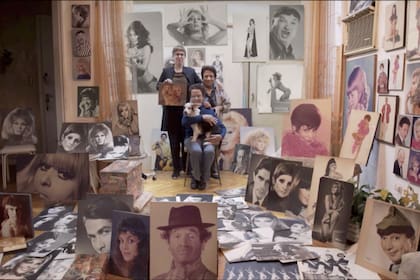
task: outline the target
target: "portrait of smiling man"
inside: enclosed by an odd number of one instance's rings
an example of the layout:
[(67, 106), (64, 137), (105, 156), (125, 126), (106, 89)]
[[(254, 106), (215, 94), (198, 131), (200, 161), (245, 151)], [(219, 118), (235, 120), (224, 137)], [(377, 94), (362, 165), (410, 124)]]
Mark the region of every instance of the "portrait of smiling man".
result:
[(270, 60), (288, 60), (303, 59), (304, 32), (303, 31), (304, 13), (304, 9), (303, 5), (295, 5), (293, 6), (270, 6), (270, 13), (271, 17), (270, 24), (269, 40), (270, 46)]
[(217, 279), (217, 264), (216, 215), (217, 203), (191, 203), (187, 204), (181, 203), (156, 202), (151, 204), (151, 213), (155, 213), (151, 217), (151, 262), (150, 275), (152, 280), (181, 279)]

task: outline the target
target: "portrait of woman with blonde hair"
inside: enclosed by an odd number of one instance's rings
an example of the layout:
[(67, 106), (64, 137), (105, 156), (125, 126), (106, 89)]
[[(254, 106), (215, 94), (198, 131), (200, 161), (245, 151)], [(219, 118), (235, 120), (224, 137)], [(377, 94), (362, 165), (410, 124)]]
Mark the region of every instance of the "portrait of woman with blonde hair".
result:
[(88, 136), (89, 146), (87, 147), (87, 151), (90, 155), (90, 158), (102, 158), (106, 157), (107, 153), (113, 151), (113, 136), (110, 128), (104, 123), (96, 123), (89, 129)]
[(33, 114), (30, 110), (18, 107), (9, 112), (7, 116), (5, 117), (2, 128), (1, 135), (2, 140), (5, 140), (7, 144), (12, 145), (35, 144), (37, 143), (37, 137), (34, 135), (35, 131), (35, 122)]
[(251, 153), (263, 155), (267, 154), (267, 149), (270, 143), (270, 136), (266, 130), (262, 129), (257, 129), (253, 131), (252, 131), (246, 135), (243, 145), (244, 144), (251, 146)]

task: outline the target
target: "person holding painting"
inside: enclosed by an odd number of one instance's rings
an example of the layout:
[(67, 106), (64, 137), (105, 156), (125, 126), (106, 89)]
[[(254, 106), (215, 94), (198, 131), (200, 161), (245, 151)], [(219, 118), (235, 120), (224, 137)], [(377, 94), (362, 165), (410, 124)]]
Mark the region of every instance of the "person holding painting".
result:
[[(181, 170), (185, 169), (186, 155), (184, 151), (184, 130), (181, 123), (181, 120), (183, 116), (183, 106), (163, 106), (162, 124), (161, 131), (168, 131), (169, 138), (171, 149), (171, 153), (174, 169), (172, 174), (172, 178), (175, 179), (179, 177)], [(186, 51), (184, 47), (180, 45), (173, 48), (172, 55), (175, 62), (172, 66), (163, 69), (156, 88), (159, 90), (161, 86), (167, 83), (182, 83), (187, 84), (187, 88), (193, 84), (202, 82), (193, 68), (184, 66)], [(188, 90), (185, 94), (186, 100), (190, 100), (189, 93)], [(182, 157), (180, 155), (182, 150)]]

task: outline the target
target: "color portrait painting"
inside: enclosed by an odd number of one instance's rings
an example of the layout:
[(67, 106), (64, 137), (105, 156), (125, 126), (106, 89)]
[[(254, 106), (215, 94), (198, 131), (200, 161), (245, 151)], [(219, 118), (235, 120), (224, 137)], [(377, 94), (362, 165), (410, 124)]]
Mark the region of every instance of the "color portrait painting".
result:
[(378, 123), (380, 114), (376, 112), (369, 112), (358, 110), (352, 110), (350, 114), (349, 121), (349, 125), (347, 129), (344, 137), (342, 146), (340, 152), (340, 157), (355, 159), (355, 162), (361, 165), (366, 165), (368, 161), (369, 156), (372, 146)]
[(273, 155), (275, 151), (275, 141), (274, 132), (273, 128), (269, 127), (240, 127), (240, 143), (248, 145), (251, 147), (251, 153), (259, 154), (264, 155)]
[(377, 93), (388, 93), (389, 75), (389, 61), (390, 60), (386, 59), (384, 60), (378, 61), (377, 78), (377, 82), (376, 89)]
[(390, 63), (388, 81), (388, 89), (391, 90), (402, 90), (403, 88), (404, 83), (405, 63), (405, 53), (403, 52), (393, 52), (390, 56)]
[(165, 82), (160, 86), (159, 93), (159, 97), (158, 99), (159, 105), (168, 106), (182, 106), (186, 103), (187, 95), (187, 83), (180, 82), (172, 83)]
[(416, 252), (419, 240), (420, 212), (415, 210), (369, 198), (367, 201), (360, 233), (359, 245), (356, 257), (356, 264), (361, 265), (390, 279), (397, 279), (400, 266), (401, 265), (402, 255), (411, 252)]
[(420, 151), (415, 150), (411, 149), (410, 151), (408, 168), (407, 175), (407, 180), (412, 183), (418, 186), (420, 186)]
[(407, 40), (406, 44), (407, 56), (407, 60), (416, 60), (420, 58), (420, 44), (419, 46), (420, 38), (420, 29), (418, 28), (418, 24), (420, 13), (420, 1), (408, 1), (407, 14)]
[(291, 99), (298, 99), (303, 97), (302, 89), (303, 79), (303, 64), (299, 63), (284, 63), (280, 64), (268, 64), (258, 65), (257, 74), (257, 107), (258, 113), (269, 113), (288, 112), (289, 110)]
[[(377, 135), (377, 139), (390, 144), (394, 144), (394, 138), (396, 119), (398, 114), (399, 104), (399, 96), (393, 95), (378, 95), (378, 101), (376, 109), (377, 112), (381, 113), (379, 124), (379, 134)], [(419, 132), (419, 139), (420, 137), (420, 130)]]
[(385, 34), (383, 38), (383, 45), (384, 49), (388, 51), (391, 50), (403, 47), (404, 46), (405, 32), (405, 7), (406, 5), (405, 1), (396, 1), (392, 2), (386, 2), (387, 4), (385, 11), (384, 23), (385, 27)]
[(30, 194), (10, 193), (1, 193), (0, 198), (2, 209), (0, 219), (1, 228), (0, 237), (4, 239), (15, 237), (25, 237), (29, 238), (33, 237), (34, 232), (32, 222), (32, 199)]
[(395, 154), (394, 158), (395, 158), (393, 166), (393, 172), (395, 175), (404, 179), (407, 179), (407, 174), (409, 166), (410, 149), (404, 147), (398, 146), (396, 146), (395, 150)]
[(233, 31), (232, 46), (232, 59), (234, 62), (259, 61), (268, 61), (268, 36), (267, 31), (269, 27), (267, 19), (268, 10), (268, 6), (255, 4), (254, 5), (248, 4), (234, 5), (231, 6), (232, 12)]
[(227, 4), (211, 3), (206, 3), (205, 5), (191, 4), (170, 4), (165, 6), (165, 11), (164, 36), (165, 46), (183, 45), (187, 46), (214, 45), (227, 45)]
[(74, 57), (73, 56), (72, 61), (73, 80), (90, 80), (91, 78), (91, 61), (90, 57)]
[(127, 80), (131, 81), (132, 92), (140, 94), (157, 92), (157, 80), (161, 72), (163, 63), (162, 27), (162, 14), (159, 12), (146, 12), (142, 13), (129, 13), (124, 15), (123, 35), (123, 39), (125, 50)]
[(370, 55), (346, 60), (345, 78), (344, 99), (343, 134), (345, 133), (350, 113), (353, 110), (372, 111), (374, 110), (375, 90), (375, 83), (376, 77), (375, 73), (376, 67), (376, 55)]
[(407, 63), (406, 77), (405, 82), (404, 89), (405, 95), (404, 93), (405, 98), (404, 102), (405, 106), (404, 106), (406, 114), (419, 115), (420, 113), (420, 62), (416, 62), (414, 63)]
[(394, 141), (395, 145), (407, 147), (409, 148), (411, 145), (412, 132), (413, 122), (413, 116), (409, 115), (398, 115), (397, 121), (396, 123), (395, 136)]

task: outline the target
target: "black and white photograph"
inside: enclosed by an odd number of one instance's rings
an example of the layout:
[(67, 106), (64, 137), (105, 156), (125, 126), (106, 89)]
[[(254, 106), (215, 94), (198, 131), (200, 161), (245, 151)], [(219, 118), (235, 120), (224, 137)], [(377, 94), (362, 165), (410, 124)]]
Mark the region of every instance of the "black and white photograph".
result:
[(1, 133), (1, 139), (4, 144), (12, 146), (18, 145), (37, 144), (38, 140), (35, 129), (35, 118), (33, 113), (31, 109), (20, 107), (16, 107), (8, 112), (3, 121)]
[(33, 257), (26, 254), (21, 254), (13, 258), (1, 266), (0, 271), (0, 279), (4, 279), (8, 280), (13, 279), (22, 279), (33, 280), (38, 279), (37, 277), (49, 264), (53, 259), (56, 254), (53, 253), (45, 257)]
[[(18, 192), (38, 193), (47, 204), (71, 202), (84, 198), (89, 188), (89, 162), (87, 154), (50, 153), (48, 154), (24, 155), (18, 155), (16, 159), (16, 166), (17, 176), (16, 184)], [(63, 174), (62, 170), (67, 170)]]
[(350, 0), (349, 13), (349, 15), (354, 14), (374, 4), (374, 0)]
[(72, 38), (71, 36), (72, 42), (73, 57), (90, 57), (91, 55), (90, 31), (87, 27), (82, 29), (73, 29), (71, 30)]
[(177, 194), (177, 201), (184, 202), (212, 202), (213, 200), (213, 195), (211, 194)]
[(106, 158), (108, 153), (112, 152), (114, 148), (113, 137), (111, 127), (111, 123), (107, 122), (100, 123), (90, 123), (88, 126), (88, 142), (87, 151), (89, 154), (89, 160), (101, 159)]
[(245, 195), (246, 190), (246, 186), (242, 187), (229, 189), (216, 190), (215, 193), (221, 196), (226, 197), (240, 197)]
[(113, 109), (112, 122), (112, 129), (113, 135), (127, 135), (125, 136), (134, 135), (139, 135), (138, 103), (137, 100), (127, 100), (129, 101), (120, 102), (115, 105)]
[(223, 75), (224, 67), (224, 54), (218, 53), (210, 55), (208, 53), (209, 61), (208, 59), (209, 63), (207, 63), (211, 65), (215, 68), (216, 72), (216, 81), (217, 81), (223, 84), (224, 80), (224, 73)]
[(229, 232), (227, 231), (218, 231), (217, 234), (218, 244), (219, 248), (226, 249), (231, 249), (233, 248), (240, 243), (244, 241), (236, 237)]
[(101, 158), (101, 160), (107, 160), (122, 159), (126, 159), (129, 157), (130, 153), (130, 137), (125, 135), (116, 135), (114, 136), (113, 137), (113, 141), (114, 145), (113, 150), (107, 153), (106, 154), (104, 158)]
[(311, 280), (314, 279), (325, 279), (329, 280), (338, 279), (381, 279), (378, 274), (374, 273), (374, 272), (355, 264), (354, 259), (354, 255), (350, 255), (345, 252), (338, 249), (332, 248), (308, 247), (311, 251), (315, 252), (320, 256), (318, 259), (306, 260), (298, 263), (300, 275), (297, 279)]
[(257, 74), (257, 105), (258, 113), (270, 113), (289, 112), (290, 102), (291, 99), (300, 99), (304, 97), (302, 92), (303, 76), (303, 64), (296, 62), (287, 62), (289, 63), (275, 64), (264, 64), (258, 65)]
[(99, 87), (78, 87), (77, 90), (77, 95), (78, 111), (77, 116), (80, 117), (84, 118), (97, 117), (99, 116)]
[[(150, 279), (168, 279), (181, 268), (176, 265), (180, 263), (188, 266), (194, 264), (191, 268), (190, 274), (195, 275), (194, 278), (199, 279), (205, 278), (210, 279), (217, 279), (217, 249), (216, 212), (217, 204), (213, 203), (188, 203), (152, 202), (151, 208), (150, 233)], [(183, 244), (184, 240), (188, 240), (189, 246), (182, 250), (175, 249)]]
[(250, 230), (252, 229), (251, 220), (248, 216), (240, 212), (236, 211), (235, 212), (234, 216), (232, 220), (224, 219), (218, 219), (217, 222), (217, 227), (218, 231), (245, 231)]
[(54, 280), (63, 279), (63, 277), (67, 271), (71, 266), (74, 260), (72, 259), (58, 259), (56, 258), (52, 260), (52, 261), (42, 272), (36, 279), (39, 280)]
[(237, 209), (244, 209), (249, 207), (247, 203), (245, 201), (243, 196), (237, 197), (238, 196), (232, 197), (214, 196), (212, 202), (216, 202), (217, 203), (219, 207), (228, 206), (232, 206), (236, 208)]
[(56, 221), (60, 220), (60, 216), (65, 216), (73, 211), (74, 206), (72, 205), (54, 205), (44, 209), (39, 213), (39, 215), (33, 218), (32, 221), (35, 230), (48, 231), (52, 231), (53, 228)]
[(176, 201), (176, 196), (166, 196), (164, 197), (156, 197), (155, 196), (154, 201), (160, 202), (158, 201), (163, 202), (176, 202), (177, 200)]
[(77, 254), (94, 254), (109, 253), (111, 246), (112, 222), (112, 211), (117, 210), (131, 212), (133, 208), (133, 195), (118, 195), (114, 194), (110, 195), (104, 194), (96, 195), (90, 195), (84, 200), (79, 201), (78, 208), (77, 236), (76, 249)]
[(245, 200), (249, 203), (257, 205), (262, 206), (268, 194), (271, 181), (271, 177), (273, 169), (275, 165), (275, 159), (262, 155), (252, 154), (249, 166), (249, 170), (248, 174), (247, 185)]
[(58, 249), (59, 253), (55, 258), (56, 260), (69, 259), (73, 260), (75, 258), (76, 252), (76, 236), (74, 236), (74, 237)]
[(242, 175), (248, 174), (248, 168), (251, 152), (251, 147), (250, 145), (240, 144), (236, 144), (235, 146), (235, 150), (234, 157), (231, 168), (231, 172)]
[(261, 262), (251, 261), (253, 262), (230, 263), (226, 263), (225, 268), (223, 279), (229, 280), (242, 279), (299, 279), (299, 275), (298, 268), (296, 263), (290, 264), (282, 264), (277, 261), (275, 262)]
[(31, 256), (38, 257), (44, 257), (51, 253), (71, 240), (75, 235), (70, 233), (50, 232), (44, 232), (27, 242), (27, 248), (26, 252)]
[(148, 279), (149, 249), (149, 216), (145, 216), (133, 213), (118, 211), (114, 211), (112, 215), (112, 238), (109, 268), (109, 272), (116, 275), (133, 279)]
[(321, 177), (319, 185), (320, 185), (315, 215), (312, 235), (313, 239), (325, 242), (332, 242), (337, 247), (344, 247), (347, 239), (346, 237), (347, 233), (348, 225), (350, 219), (354, 188), (354, 184), (340, 181), (331, 178)]
[(90, 5), (72, 5), (71, 12), (72, 10), (72, 28), (89, 28), (90, 26)]
[(283, 263), (287, 263), (305, 260), (310, 259), (314, 259), (320, 257), (314, 252), (309, 249), (311, 247), (305, 247), (299, 244), (292, 244), (270, 243), (255, 243), (251, 246), (257, 261), (278, 260)]
[(270, 49), (269, 60), (304, 60), (304, 5), (270, 5), (270, 18), (269, 37)]
[(89, 57), (74, 57), (73, 56), (72, 61), (73, 80), (77, 81), (78, 80), (90, 80), (92, 75), (91, 74), (91, 58)]
[(203, 48), (188, 48), (187, 50), (187, 54), (188, 66), (193, 68), (199, 77), (201, 77), (201, 70), (202, 66), (206, 65), (206, 50), (203, 46)]
[(126, 67), (127, 79), (131, 81), (132, 88), (132, 92), (140, 94), (151, 93), (157, 93), (156, 87), (158, 78), (162, 69), (163, 61), (162, 28), (162, 14), (159, 12), (145, 12), (143, 13), (129, 13), (124, 15), (124, 44), (126, 48)]
[(391, 279), (397, 278), (403, 254), (418, 251), (419, 238), (420, 234), (420, 211), (390, 204), (382, 201), (369, 198), (366, 203), (362, 226), (360, 233), (359, 244), (356, 259), (356, 263)]
[[(252, 243), (250, 242), (243, 242), (231, 249), (221, 249), (222, 252), (226, 259), (229, 263), (243, 262), (247, 262), (252, 260), (256, 260), (252, 250)], [(225, 264), (228, 265), (228, 263)]]
[(165, 10), (165, 21), (164, 36), (165, 46), (186, 45), (184, 46), (197, 45), (227, 45), (227, 8), (226, 4), (205, 3), (207, 5), (176, 4), (166, 5)]
[(268, 11), (268, 5), (262, 5), (247, 3), (248, 4), (236, 5), (231, 6), (233, 28), (232, 33), (232, 60), (235, 62), (245, 62), (249, 61), (253, 62), (258, 61), (268, 61), (268, 36), (267, 31), (269, 28), (267, 19)]
[(32, 199), (30, 194), (12, 193), (0, 193), (0, 198), (2, 210), (1, 211), (2, 215), (0, 221), (1, 229), (0, 236), (1, 238), (20, 237), (31, 238), (34, 234), (32, 222)]
[(300, 219), (281, 219), (279, 218), (281, 222), (285, 224), (288, 227), (285, 229), (275, 230), (273, 238), (273, 242), (279, 243), (283, 243), (287, 242), (292, 243), (300, 243), (304, 245), (312, 245), (312, 230), (310, 226), (306, 224), (304, 220)]
[(218, 206), (217, 209), (217, 218), (220, 219), (233, 220), (235, 215), (236, 207), (234, 206)]
[(57, 232), (71, 233), (75, 235), (76, 234), (77, 224), (77, 217), (78, 217), (76, 213), (67, 213), (59, 218), (58, 220), (54, 222), (53, 226), (52, 231)]
[(82, 153), (86, 152), (88, 136), (88, 123), (63, 123), (61, 129), (59, 140), (57, 147), (57, 152), (64, 153)]

